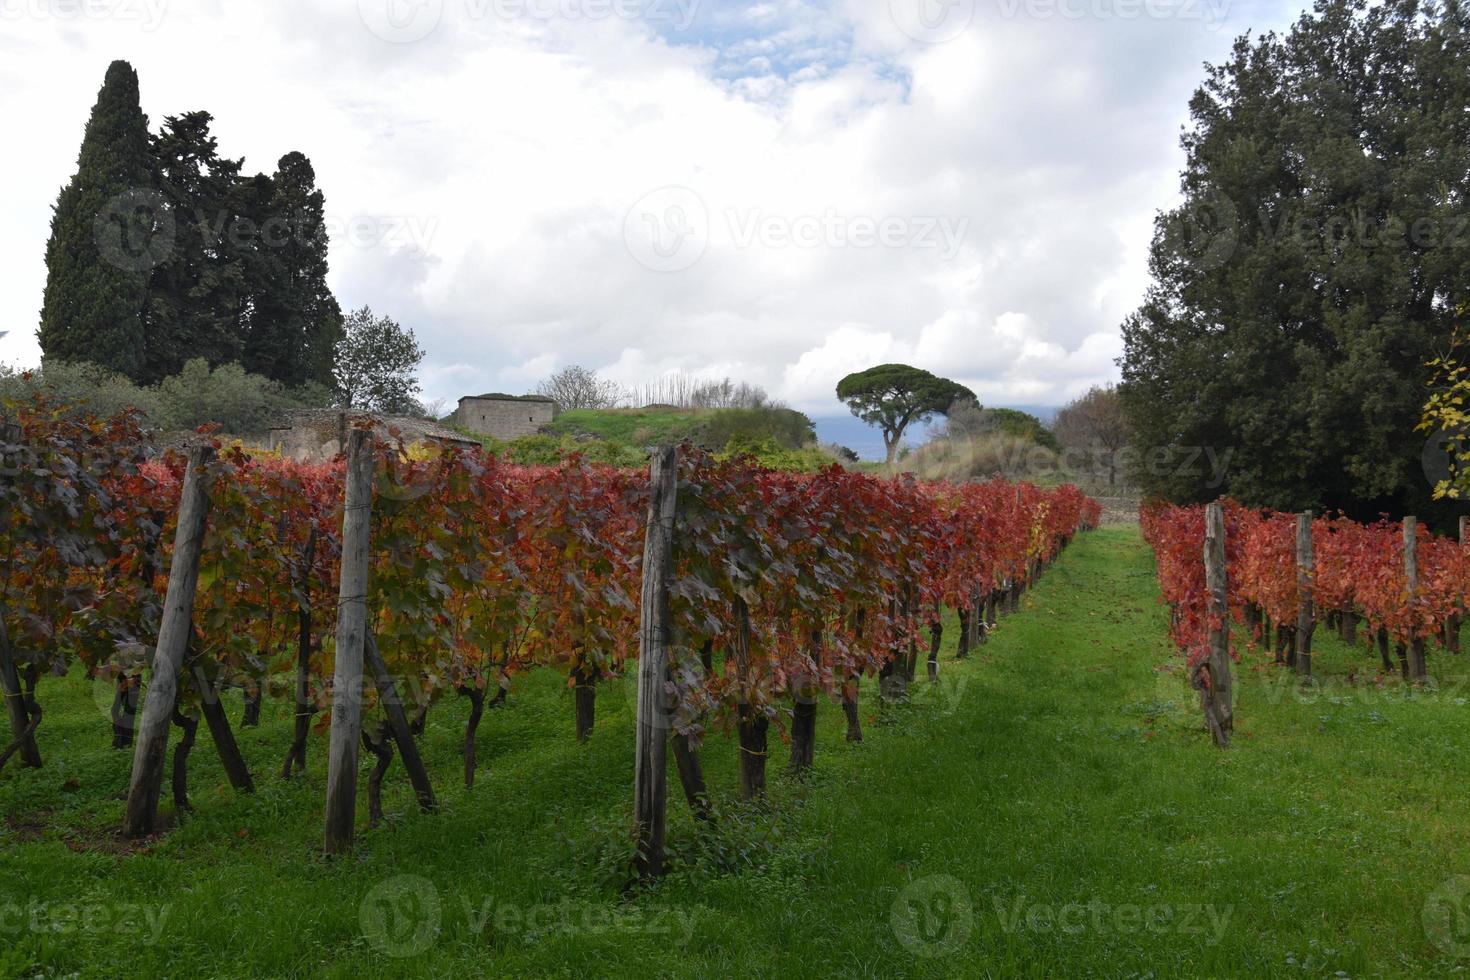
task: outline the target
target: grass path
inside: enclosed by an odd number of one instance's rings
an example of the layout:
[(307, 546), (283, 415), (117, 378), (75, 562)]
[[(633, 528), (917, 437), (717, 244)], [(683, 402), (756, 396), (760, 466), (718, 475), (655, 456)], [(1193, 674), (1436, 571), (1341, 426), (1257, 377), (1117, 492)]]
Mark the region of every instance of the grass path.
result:
[[(45, 683), (44, 770), (0, 774), (0, 975), (515, 976), (1309, 976), (1444, 975), (1470, 966), (1470, 921), (1457, 933), (1435, 918), (1470, 876), (1470, 729), (1459, 659), (1433, 654), (1442, 689), (1424, 695), (1373, 682), (1373, 659), (1324, 636), (1315, 652), (1324, 687), (1305, 695), (1254, 652), (1240, 664), (1236, 746), (1223, 754), (1209, 744), (1166, 637), (1149, 555), (1133, 526), (1084, 534), (975, 657), (955, 662), (951, 627), (938, 686), (920, 682), (911, 703), (880, 715), (864, 690), (865, 743), (844, 744), (840, 710), (821, 709), (815, 778), (789, 784), (772, 758), (774, 818), (730, 808), (716, 834), (697, 835), (679, 798), (671, 802), (671, 834), (681, 867), (657, 890), (626, 903), (616, 890), (631, 781), (632, 702), (617, 684), (601, 692), (597, 733), (585, 747), (571, 740), (571, 697), (551, 675), (530, 676), (481, 727), (482, 776), (471, 794), (456, 784), (462, 704), (447, 702), (432, 714), (425, 755), (440, 787), (443, 813), (420, 817), (395, 766), (384, 828), (364, 833), (355, 856), (330, 866), (319, 859), (324, 741), (314, 740), (308, 777), (286, 785), (273, 777), (290, 736), (284, 709), (271, 705), (264, 726), (240, 733), (262, 791), (234, 798), (206, 741), (196, 751), (191, 775), (197, 812), (145, 854), (122, 854), (112, 836), (130, 760), (107, 749), (106, 713), (80, 678)], [(713, 736), (705, 755), (719, 797), (734, 797), (736, 757), (726, 738)]]

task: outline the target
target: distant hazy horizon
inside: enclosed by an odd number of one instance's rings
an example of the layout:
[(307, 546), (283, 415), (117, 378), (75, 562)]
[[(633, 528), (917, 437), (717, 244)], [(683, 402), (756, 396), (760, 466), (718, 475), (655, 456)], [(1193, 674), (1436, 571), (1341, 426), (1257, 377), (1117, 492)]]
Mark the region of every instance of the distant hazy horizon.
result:
[[(823, 443), (835, 443), (851, 449), (865, 460), (883, 460), (885, 455), (881, 432), (875, 427), (868, 425), (850, 414), (810, 415), (816, 428), (819, 441)], [(1043, 423), (1049, 425), (1059, 410), (1059, 406), (1021, 405), (993, 405), (985, 407), (1011, 408), (1027, 412), (1038, 417)], [(904, 440), (910, 446), (920, 445), (928, 439), (932, 430), (944, 422), (941, 418), (931, 423), (913, 428)]]

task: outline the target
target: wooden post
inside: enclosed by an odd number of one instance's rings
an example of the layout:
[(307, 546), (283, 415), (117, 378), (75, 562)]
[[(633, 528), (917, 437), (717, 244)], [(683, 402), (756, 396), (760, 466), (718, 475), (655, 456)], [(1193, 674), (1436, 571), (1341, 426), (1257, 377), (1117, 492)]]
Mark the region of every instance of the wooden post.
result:
[(938, 657), (943, 635), (942, 614), (942, 607), (936, 599), (934, 607), (934, 617), (930, 625), (930, 648), (927, 663), (927, 672), (928, 680), (932, 683), (938, 681)]
[(1304, 680), (1311, 678), (1311, 653), (1312, 637), (1315, 626), (1315, 614), (1313, 592), (1314, 565), (1312, 531), (1312, 512), (1308, 509), (1297, 516), (1296, 551), (1298, 605), (1297, 626), (1295, 636), (1297, 650), (1295, 660), (1295, 670)]
[(710, 820), (713, 814), (701, 761), (697, 751), (690, 745), (688, 736), (675, 732), (672, 740), (677, 770), (689, 805), (695, 818), (701, 820)]
[(283, 765), (282, 778), (290, 778), (294, 767), (304, 774), (307, 763), (307, 748), (314, 709), (310, 687), (310, 663), (312, 647), (311, 573), (315, 557), (317, 529), (313, 527), (309, 533), (303, 554), (299, 583), (300, 593), (298, 612), (297, 660), (296, 667), (293, 741)]
[[(1447, 646), (1450, 652), (1458, 654), (1461, 650), (1461, 631), (1463, 620), (1462, 612), (1457, 611), (1450, 616), (1447, 626)], [(1470, 516), (1461, 516), (1459, 520), (1459, 542), (1462, 549), (1470, 542)]]
[[(740, 755), (740, 776), (741, 798), (747, 802), (764, 796), (769, 719), (751, 704), (745, 694), (749, 681), (749, 666), (752, 635), (747, 601), (738, 594), (733, 602), (735, 623), (730, 652), (735, 666), (735, 674), (741, 695), (737, 706)], [(845, 691), (844, 706), (848, 720), (847, 740), (862, 741), (856, 701), (856, 678), (849, 678), (850, 695)], [(861, 609), (857, 615), (857, 632), (861, 634), (864, 615)]]
[[(1417, 518), (1413, 516), (1405, 516), (1403, 523), (1403, 551), (1406, 593), (1407, 601), (1411, 607), (1415, 604), (1418, 582), (1417, 551)], [(1425, 664), (1425, 644), (1422, 638), (1415, 636), (1408, 645), (1407, 674), (1409, 680), (1416, 681), (1424, 679), (1426, 675)]]
[(1227, 573), (1223, 511), (1219, 501), (1207, 505), (1205, 516), (1204, 558), (1208, 596), (1209, 646), (1207, 657), (1193, 669), (1191, 681), (1199, 692), (1207, 726), (1217, 746), (1228, 747), (1233, 728), (1232, 682), (1229, 649), (1229, 631), (1227, 597)]
[(670, 615), (670, 579), (672, 574), (678, 455), (675, 446), (656, 450), (650, 470), (650, 497), (643, 562), (638, 689), (636, 716), (635, 801), (636, 845), (635, 866), (640, 877), (651, 878), (663, 874), (667, 803), (667, 748), (668, 726), (664, 687), (669, 677)]
[(416, 794), (421, 810), (428, 812), (437, 808), (436, 798), (425, 766), (413, 737), (408, 720), (391, 674), (377, 646), (373, 632), (369, 628), (364, 636), (364, 653), (381, 704), (388, 718), (389, 728)]
[[(0, 607), (0, 696), (4, 700), (14, 740), (19, 743), (22, 763), (28, 767), (39, 768), (42, 762), (31, 725), (18, 670), (4, 621), (4, 609)], [(23, 438), (21, 427), (13, 422), (0, 425), (0, 439), (7, 443), (18, 444)]]
[(363, 683), (363, 660), (366, 638), (374, 458), (372, 432), (354, 428), (348, 437), (346, 482), (339, 595), (325, 821), (325, 850), (328, 855), (344, 853), (351, 848), (354, 834)]
[(233, 735), (224, 707), (219, 697), (219, 686), (217, 679), (211, 680), (200, 665), (190, 657), (193, 662), (189, 670), (201, 699), (200, 709), (208, 727), (222, 765), (231, 784), (238, 792), (254, 793), (253, 781), (246, 762)]
[(42, 762), (27, 709), (19, 674), (3, 619), (3, 610), (0, 610), (0, 695), (4, 699), (13, 737), (19, 748), (22, 764), (28, 767), (39, 768)]
[(175, 707), (179, 674), (192, 632), (193, 607), (198, 581), (202, 545), (210, 502), (208, 467), (215, 456), (212, 445), (191, 448), (182, 490), (178, 522), (158, 640), (137, 733), (131, 779), (124, 820), (124, 834), (132, 839), (147, 836), (155, 831), (169, 731)]
[[(817, 701), (820, 691), (817, 677), (813, 675), (800, 675), (789, 678), (793, 709), (789, 771), (794, 775), (802, 775), (813, 767), (817, 709)], [(819, 628), (812, 631), (810, 638), (810, 659), (816, 669), (820, 669), (822, 658), (822, 633)]]

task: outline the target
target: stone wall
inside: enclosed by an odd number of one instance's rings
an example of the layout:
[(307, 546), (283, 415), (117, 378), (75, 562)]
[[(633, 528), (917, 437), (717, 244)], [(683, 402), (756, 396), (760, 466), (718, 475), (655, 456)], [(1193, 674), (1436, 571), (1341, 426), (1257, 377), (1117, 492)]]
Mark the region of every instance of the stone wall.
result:
[(455, 415), (455, 423), (463, 429), (503, 440), (509, 440), (537, 434), (540, 428), (553, 422), (554, 404), (548, 401), (467, 397), (461, 400)]
[(288, 459), (305, 462), (318, 462), (333, 459), (342, 449), (346, 426), (345, 416), (334, 413), (314, 417), (302, 416), (295, 419), (286, 427), (271, 429), (266, 447)]
[(326, 410), (317, 412), (305, 411), (296, 413), (268, 433), (264, 447), (286, 458), (307, 462), (329, 461), (343, 451), (347, 432), (363, 419), (371, 419), (376, 437), (387, 442), (398, 438), (408, 445), (427, 443), (456, 446), (467, 449), (478, 444), (453, 431), (426, 420), (395, 416), (387, 416)]

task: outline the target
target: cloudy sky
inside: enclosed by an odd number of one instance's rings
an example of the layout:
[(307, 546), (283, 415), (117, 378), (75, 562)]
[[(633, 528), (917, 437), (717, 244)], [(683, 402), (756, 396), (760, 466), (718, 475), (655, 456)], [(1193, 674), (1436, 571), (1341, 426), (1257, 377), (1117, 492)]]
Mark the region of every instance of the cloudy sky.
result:
[(313, 159), (333, 223), (332, 284), (344, 309), (368, 305), (414, 328), (428, 352), (422, 379), (429, 399), (489, 390), (524, 391), (560, 365), (581, 362), (631, 386), (673, 371), (749, 380), (813, 415), (841, 414), (832, 389), (842, 374), (886, 360), (907, 361), (966, 382), (989, 404), (1055, 405), (1116, 374), (1119, 322), (1142, 296), (1153, 213), (1176, 200), (1180, 128), (1203, 62), (1223, 60), (1236, 34), (1282, 27), (1297, 16), (1296, 4), (1212, 0), (293, 0), (0, 0), (0, 110), (16, 142), (0, 158), (1, 362), (34, 365), (51, 203), (73, 169), (83, 127), (109, 60), (127, 58), (139, 72), (149, 121), (196, 108), (213, 112), (222, 152), (267, 173), (283, 153), (300, 149)]

